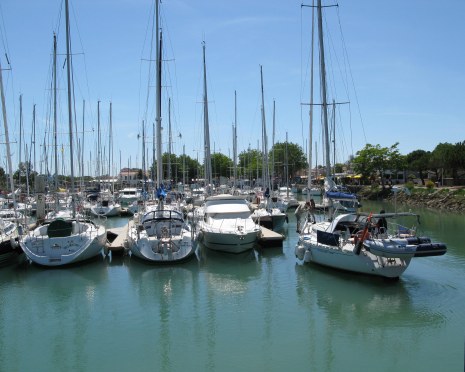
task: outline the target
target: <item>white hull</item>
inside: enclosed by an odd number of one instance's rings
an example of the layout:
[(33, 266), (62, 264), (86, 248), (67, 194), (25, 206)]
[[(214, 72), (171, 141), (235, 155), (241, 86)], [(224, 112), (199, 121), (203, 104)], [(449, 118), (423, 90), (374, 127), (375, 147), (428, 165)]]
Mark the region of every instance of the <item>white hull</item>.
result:
[(20, 241), (20, 245), (29, 260), (39, 265), (46, 266), (63, 266), (83, 261), (95, 257), (101, 253), (106, 241), (106, 229), (102, 226), (97, 226), (91, 223), (73, 221), (73, 231), (69, 236), (55, 237), (51, 237), (47, 235), (48, 224), (40, 226), (33, 230)]
[(103, 216), (110, 217), (119, 216), (121, 211), (121, 208), (119, 204), (118, 204), (107, 206), (95, 205), (90, 208), (92, 214), (96, 216)]
[(192, 257), (196, 249), (196, 245), (194, 244), (190, 234), (183, 237), (167, 239), (153, 237), (149, 237), (145, 234), (143, 234), (138, 238), (136, 228), (134, 228), (129, 230), (128, 241), (128, 247), (132, 254), (140, 259), (156, 263), (174, 263), (184, 261)]
[(129, 223), (127, 243), (127, 247), (133, 255), (141, 259), (155, 263), (175, 263), (187, 260), (193, 256), (197, 245), (195, 232), (189, 228), (182, 219), (182, 214), (174, 210), (164, 209), (166, 210), (155, 210), (147, 212), (141, 216), (136, 215), (135, 220)]
[(253, 248), (257, 242), (258, 238), (258, 230), (243, 234), (239, 233), (216, 232), (203, 230), (203, 244), (208, 248), (217, 251), (225, 252), (230, 253), (240, 253), (244, 252)]
[(255, 223), (251, 217), (251, 212), (247, 203), (243, 198), (226, 194), (221, 194), (207, 198), (205, 206), (195, 210), (194, 215), (203, 239), (203, 244), (208, 248), (213, 250), (231, 253), (241, 253), (253, 248), (258, 241), (258, 237), (261, 231), (260, 226)]
[(263, 208), (260, 208), (255, 210), (251, 216), (255, 223), (273, 230), (274, 231), (281, 230), (284, 226), (284, 224), (287, 220), (287, 215), (279, 210), (278, 208), (274, 208), (271, 210), (267, 210)]
[(306, 262), (312, 262), (337, 269), (390, 278), (396, 278), (403, 274), (414, 257), (435, 256), (445, 254), (447, 250), (446, 244), (440, 243), (432, 243), (429, 237), (415, 237), (412, 233), (406, 234), (405, 227), (392, 222), (389, 227), (386, 218), (391, 219), (398, 217), (412, 217), (418, 220), (418, 216), (411, 213), (392, 213), (388, 214), (382, 213), (368, 216), (363, 214), (344, 214), (336, 216), (333, 220), (316, 223), (306, 222), (295, 250), (297, 258)]
[(353, 244), (349, 249), (327, 246), (323, 244), (318, 244), (310, 240), (302, 239), (296, 249), (296, 256), (302, 256), (304, 262), (312, 262), (321, 265), (341, 270), (354, 272), (364, 274), (380, 276), (390, 278), (396, 278), (403, 274), (410, 262), (411, 258), (388, 258), (377, 256), (363, 249), (358, 255), (354, 253)]

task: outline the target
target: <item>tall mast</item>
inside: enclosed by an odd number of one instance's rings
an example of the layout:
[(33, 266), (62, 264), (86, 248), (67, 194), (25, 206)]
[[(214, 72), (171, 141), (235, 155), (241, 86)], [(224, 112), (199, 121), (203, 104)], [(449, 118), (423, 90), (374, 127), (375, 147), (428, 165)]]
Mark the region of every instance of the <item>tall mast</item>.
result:
[(169, 130), (169, 134), (168, 153), (168, 182), (171, 182), (171, 157), (172, 141), (171, 122), (171, 98), (169, 98), (168, 101), (168, 114)]
[[(21, 164), (22, 144), (22, 138), (23, 122), (22, 103), (22, 95), (21, 93), (19, 98), (20, 108), (20, 126), (19, 145), (19, 164)], [(18, 184), (21, 184), (21, 173), (19, 170)], [(27, 171), (27, 164), (26, 166), (26, 173)]]
[(143, 189), (142, 187), (144, 194), (147, 190), (146, 189), (146, 169), (145, 150), (145, 124), (143, 120), (142, 125), (142, 158), (143, 184)]
[[(272, 138), (272, 179), (273, 181), (271, 182), (274, 182), (275, 176), (275, 156), (274, 152), (275, 136), (275, 100), (273, 100), (273, 119)], [(271, 184), (271, 189), (273, 186), (273, 184)]]
[(83, 100), (83, 107), (82, 126), (82, 133), (83, 133), (82, 137), (82, 141), (81, 162), (81, 188), (83, 188), (84, 184), (84, 166), (85, 168), (84, 161), (84, 152), (85, 146), (84, 148), (85, 140), (85, 133), (84, 129), (85, 123), (85, 100)]
[(234, 118), (233, 135), (233, 167), (234, 185), (236, 188), (237, 184), (237, 95), (235, 90), (234, 94), (235, 110)]
[(7, 120), (6, 105), (4, 91), (2, 72), (1, 61), (0, 63), (0, 85), (1, 99), (3, 119), (4, 124), (5, 138), (7, 154), (8, 170), (9, 174), (9, 178), (12, 195), (14, 210), (16, 214), (16, 206), (13, 174), (11, 156), (10, 147), (8, 127)]
[(312, 155), (313, 151), (312, 147), (313, 141), (313, 94), (314, 80), (313, 82), (314, 74), (314, 22), (314, 0), (312, 2), (312, 21), (311, 44), (311, 60), (310, 83), (310, 99), (309, 122), (309, 131), (308, 148), (308, 166), (309, 164), (307, 183), (307, 200), (309, 201), (311, 197), (311, 193), (312, 167)]
[(208, 108), (208, 97), (207, 93), (206, 70), (206, 65), (205, 48), (206, 50), (205, 42), (203, 42), (203, 58), (204, 80), (204, 144), (205, 156), (204, 160), (205, 166), (204, 164), (205, 170), (205, 181), (207, 185), (212, 185), (212, 170), (211, 166), (210, 143), (209, 127)]
[[(110, 118), (109, 131), (110, 131), (109, 135), (109, 139), (108, 158), (108, 176), (109, 174), (111, 184), (113, 185), (112, 178), (111, 179), (112, 171), (111, 173), (112, 157), (113, 153), (111, 152), (113, 151), (112, 147), (113, 143), (112, 132), (112, 102), (110, 102), (110, 113), (109, 111)], [(144, 172), (144, 176), (145, 178), (145, 174)]]
[(323, 36), (322, 13), (322, 9), (321, 0), (318, 0), (317, 6), (318, 16), (319, 43), (320, 61), (320, 81), (322, 101), (323, 118), (324, 132), (325, 150), (326, 170), (326, 176), (330, 177), (331, 172), (330, 165), (330, 156), (329, 133), (328, 122), (327, 103), (326, 80), (325, 62), (324, 49)]
[(100, 176), (102, 172), (101, 167), (101, 148), (100, 119), (100, 99), (97, 103), (97, 126), (98, 124), (97, 133), (97, 178), (100, 185)]
[[(57, 75), (57, 44), (56, 35), (54, 32), (53, 39), (53, 43), (54, 41), (53, 48), (53, 108), (54, 140), (54, 156), (55, 178), (54, 176), (55, 182), (55, 192), (58, 192), (58, 154), (57, 131)], [(55, 197), (56, 203), (56, 207), (58, 207), (58, 199), (59, 198)]]
[(262, 67), (260, 64), (261, 87), (261, 91), (262, 109), (261, 107), (262, 115), (262, 149), (263, 153), (262, 157), (263, 161), (262, 165), (263, 169), (262, 172), (263, 182), (264, 188), (268, 187), (269, 178), (268, 173), (268, 153), (267, 144), (266, 123), (265, 114), (264, 97), (263, 76)]
[(157, 44), (156, 49), (156, 140), (157, 162), (157, 186), (160, 187), (162, 182), (162, 159), (161, 136), (161, 70), (161, 62), (162, 42), (162, 38), (161, 33), (159, 29), (159, 0), (156, 0), (155, 3), (155, 16), (156, 40)]
[(68, 0), (65, 0), (66, 26), (66, 45), (67, 67), (68, 102), (68, 109), (69, 131), (70, 153), (71, 181), (72, 209), (72, 213), (73, 219), (75, 216), (76, 208), (74, 198), (75, 197), (74, 178), (73, 139), (73, 133), (72, 104), (72, 93), (71, 70), (71, 46), (70, 35), (69, 12), (69, 7)]

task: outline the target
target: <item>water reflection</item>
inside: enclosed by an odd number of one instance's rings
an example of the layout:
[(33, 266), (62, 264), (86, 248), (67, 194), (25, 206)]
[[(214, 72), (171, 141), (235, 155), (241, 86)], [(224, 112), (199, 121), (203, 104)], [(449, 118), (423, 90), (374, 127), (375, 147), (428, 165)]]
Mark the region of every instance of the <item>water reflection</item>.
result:
[(230, 254), (222, 252), (218, 252), (208, 249), (203, 246), (199, 246), (199, 253), (200, 268), (206, 276), (209, 288), (222, 295), (239, 294), (243, 293), (247, 291), (250, 280), (260, 275), (261, 267), (257, 261), (256, 255), (254, 250), (250, 250), (239, 254)]
[[(19, 265), (10, 269), (10, 277), (7, 286), (2, 286), (2, 297), (10, 299), (8, 304), (2, 304), (0, 334), (0, 360), (7, 365), (15, 365), (18, 370), (35, 370), (40, 365), (53, 365), (58, 370), (70, 370), (78, 368), (86, 369), (89, 362), (88, 357), (88, 338), (93, 329), (92, 316), (98, 308), (98, 290), (107, 280), (106, 272), (102, 268), (102, 260), (95, 260), (81, 265), (65, 268), (44, 268), (33, 265)], [(24, 351), (23, 341), (27, 339), (35, 340), (33, 347), (28, 347), (28, 358), (21, 357), (16, 351), (20, 350)]]
[(361, 327), (385, 327), (388, 323), (390, 327), (399, 327), (403, 326), (414, 327), (430, 326), (443, 321), (445, 316), (434, 311), (417, 307), (411, 301), (411, 288), (401, 279), (397, 281), (391, 281), (381, 278), (357, 275), (325, 268), (314, 265), (296, 265), (297, 283), (296, 289), (300, 304), (305, 305), (309, 298), (314, 298), (316, 306), (326, 314), (332, 326), (357, 325)]
[[(309, 353), (308, 358), (319, 366), (320, 370), (339, 370), (343, 366), (335, 364), (335, 360), (341, 361), (341, 356), (354, 352), (355, 350), (347, 350), (347, 344), (364, 345), (364, 353), (380, 355), (397, 355), (406, 345), (405, 340), (413, 340), (410, 350), (413, 354), (420, 351), (415, 349), (425, 332), (429, 332), (433, 328), (443, 326), (447, 320), (445, 313), (436, 310), (434, 299), (427, 303), (416, 303), (411, 299), (418, 296), (410, 284), (401, 280), (394, 282), (379, 278), (372, 278), (328, 269), (314, 265), (295, 265), (297, 302), (305, 313), (302, 323), (307, 329), (308, 335), (307, 341)], [(402, 334), (403, 340), (399, 340), (398, 334)], [(381, 358), (380, 363), (385, 359)]]

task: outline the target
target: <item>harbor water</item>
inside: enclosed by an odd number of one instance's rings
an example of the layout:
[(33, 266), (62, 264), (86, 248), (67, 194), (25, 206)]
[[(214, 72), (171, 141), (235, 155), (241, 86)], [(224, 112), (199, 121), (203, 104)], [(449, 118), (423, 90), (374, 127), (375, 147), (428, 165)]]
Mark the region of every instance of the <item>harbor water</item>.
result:
[[(260, 248), (241, 255), (219, 254), (200, 247), (196, 257), (188, 262), (174, 266), (155, 266), (127, 256), (104, 257), (69, 268), (46, 269), (28, 264), (11, 265), (0, 269), (0, 371), (346, 371), (464, 371), (465, 299), (465, 250), (464, 246), (465, 216), (428, 210), (414, 210), (421, 214), (420, 232), (448, 245), (448, 253), (443, 256), (414, 259), (407, 270), (397, 282), (322, 268), (312, 264), (300, 264), (293, 254), (298, 239), (295, 216), (291, 213), (283, 231), (286, 237), (281, 248)], [(363, 210), (376, 212), (382, 209), (393, 211), (394, 205), (364, 202)], [(124, 225), (128, 219), (118, 218), (108, 221), (108, 228)]]

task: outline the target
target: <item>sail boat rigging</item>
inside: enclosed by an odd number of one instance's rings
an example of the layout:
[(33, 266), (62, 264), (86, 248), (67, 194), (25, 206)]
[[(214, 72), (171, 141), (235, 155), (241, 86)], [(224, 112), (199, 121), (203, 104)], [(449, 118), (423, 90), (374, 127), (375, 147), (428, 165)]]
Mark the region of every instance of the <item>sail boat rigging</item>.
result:
[(71, 76), (71, 50), (69, 16), (69, 2), (65, 0), (66, 28), (66, 43), (68, 116), (69, 142), (70, 149), (71, 193), (72, 216), (63, 218), (58, 217), (40, 224), (21, 239), (20, 244), (27, 257), (30, 261), (43, 266), (63, 266), (86, 260), (101, 254), (106, 241), (106, 227), (96, 225), (92, 221), (76, 219), (76, 198), (74, 182), (73, 139), (72, 83)]
[[(140, 259), (155, 263), (176, 263), (184, 261), (192, 257), (196, 249), (196, 233), (184, 220), (182, 212), (177, 209), (165, 204), (165, 194), (163, 186), (161, 135), (161, 76), (162, 34), (159, 30), (158, 20), (159, 16), (159, 0), (155, 0), (156, 46), (156, 99), (156, 137), (157, 167), (157, 189), (158, 204), (156, 208), (147, 208), (134, 215), (134, 220), (129, 222), (127, 241), (128, 247), (131, 253)], [(145, 142), (145, 130), (143, 136)], [(143, 150), (145, 158), (145, 147)]]
[[(18, 238), (18, 222), (4, 220), (0, 217), (0, 264), (8, 261), (15, 255), (20, 253), (20, 250), (16, 249), (15, 244)], [(15, 193), (12, 166), (9, 136), (8, 124), (6, 108), (6, 101), (4, 92), (2, 66), (0, 61), (0, 90), (2, 110), (2, 114), (4, 127), (8, 167), (9, 177), (13, 206), (14, 219), (16, 220), (16, 197)], [(21, 226), (19, 230), (23, 230)]]
[[(308, 218), (301, 231), (299, 241), (295, 249), (295, 255), (300, 260), (334, 268), (354, 272), (391, 278), (397, 278), (406, 270), (412, 258), (436, 255), (446, 254), (446, 245), (439, 243), (431, 243), (431, 239), (424, 237), (417, 237), (408, 229), (408, 234), (400, 233), (406, 229), (401, 229), (397, 226), (388, 232), (385, 218), (395, 218), (399, 216), (405, 216), (418, 217), (411, 213), (381, 213), (376, 215), (359, 213), (348, 213), (335, 216), (325, 221), (318, 222), (312, 221)], [(326, 168), (328, 183), (330, 174), (329, 159), (329, 144), (324, 53), (321, 0), (318, 0), (317, 7), (320, 57), (320, 71), (321, 87), (323, 103), (322, 108), (323, 112), (325, 141), (326, 147)], [(380, 221), (384, 221), (383, 231), (380, 227)]]

